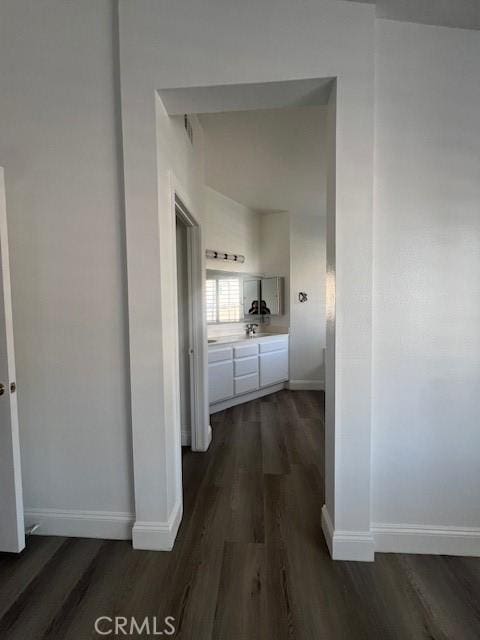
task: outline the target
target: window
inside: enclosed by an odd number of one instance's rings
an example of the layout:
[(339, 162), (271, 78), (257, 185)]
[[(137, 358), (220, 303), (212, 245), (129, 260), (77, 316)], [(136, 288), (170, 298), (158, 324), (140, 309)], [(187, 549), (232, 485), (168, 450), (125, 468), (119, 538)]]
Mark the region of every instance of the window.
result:
[(213, 279), (209, 278), (206, 282), (206, 299), (207, 323), (217, 323), (238, 322), (242, 319), (241, 282), (240, 278), (220, 278)]
[(206, 284), (206, 301), (207, 319), (207, 323), (213, 323), (217, 322), (217, 281), (212, 279), (207, 279)]

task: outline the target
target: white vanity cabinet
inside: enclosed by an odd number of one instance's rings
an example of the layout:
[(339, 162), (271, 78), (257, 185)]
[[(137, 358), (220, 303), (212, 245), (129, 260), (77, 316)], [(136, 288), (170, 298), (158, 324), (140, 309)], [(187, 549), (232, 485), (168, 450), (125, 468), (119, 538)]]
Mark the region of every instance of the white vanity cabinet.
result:
[(234, 394), (233, 355), (233, 347), (225, 347), (209, 348), (208, 354), (209, 402), (211, 404), (231, 398)]
[(216, 343), (208, 347), (209, 397), (209, 402), (213, 411), (217, 411), (278, 390), (280, 385), (288, 380), (288, 334), (245, 339), (239, 338), (229, 344)]
[(277, 383), (288, 379), (288, 337), (286, 340), (283, 336), (277, 340), (260, 344), (259, 368), (260, 374), (260, 386), (263, 387)]

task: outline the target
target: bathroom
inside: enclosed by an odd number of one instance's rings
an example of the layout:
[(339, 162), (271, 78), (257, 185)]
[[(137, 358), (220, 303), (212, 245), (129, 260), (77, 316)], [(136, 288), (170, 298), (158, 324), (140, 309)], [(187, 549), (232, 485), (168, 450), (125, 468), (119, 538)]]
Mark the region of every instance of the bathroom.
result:
[(204, 134), (205, 164), (204, 241), (206, 257), (205, 302), (207, 323), (209, 408), (211, 414), (287, 388), (291, 390), (324, 390), (326, 197), (325, 162), (326, 109), (323, 105), (288, 109), (272, 109), (206, 114), (198, 116)]

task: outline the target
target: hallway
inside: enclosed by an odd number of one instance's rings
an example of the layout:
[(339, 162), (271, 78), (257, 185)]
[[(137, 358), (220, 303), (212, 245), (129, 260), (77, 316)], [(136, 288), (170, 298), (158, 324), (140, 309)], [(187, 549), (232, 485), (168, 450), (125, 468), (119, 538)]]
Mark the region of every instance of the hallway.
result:
[(282, 640), (391, 639), (472, 639), (480, 637), (480, 610), (477, 596), (480, 591), (480, 559), (377, 554), (374, 564), (331, 561), (321, 532), (321, 507), (323, 503), (323, 392), (285, 391), (212, 415), (213, 443), (207, 455), (184, 451), (184, 518), (173, 553), (133, 551), (129, 542), (38, 537), (30, 538), (26, 551), (20, 557), (0, 556), (0, 637), (10, 640), (29, 638), (49, 640), (99, 638), (93, 629), (96, 617), (175, 617), (176, 637), (186, 640)]

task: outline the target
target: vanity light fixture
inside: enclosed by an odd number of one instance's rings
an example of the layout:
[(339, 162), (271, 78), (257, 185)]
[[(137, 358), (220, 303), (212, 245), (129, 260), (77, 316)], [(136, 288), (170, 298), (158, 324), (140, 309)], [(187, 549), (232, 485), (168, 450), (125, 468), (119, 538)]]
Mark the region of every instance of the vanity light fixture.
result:
[(224, 252), (208, 249), (206, 251), (206, 259), (215, 259), (234, 262), (243, 263), (245, 262), (245, 256), (237, 254), (231, 254)]

